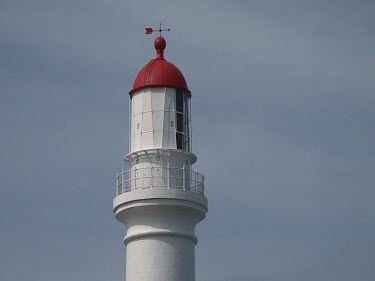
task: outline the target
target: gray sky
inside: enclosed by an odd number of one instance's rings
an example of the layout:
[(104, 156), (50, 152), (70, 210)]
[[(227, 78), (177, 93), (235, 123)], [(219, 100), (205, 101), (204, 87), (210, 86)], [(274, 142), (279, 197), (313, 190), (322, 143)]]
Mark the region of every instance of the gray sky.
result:
[(114, 219), (111, 208), (115, 189), (115, 174), (124, 167), (122, 159), (128, 148), (128, 92), (138, 71), (155, 55), (153, 47), (154, 36), (144, 36), (144, 27), (155, 26), (161, 21), (173, 30), (166, 36), (167, 41), (166, 58), (181, 69), (192, 91), (193, 151), (198, 155), (198, 168), (205, 171), (209, 211), (207, 219), (197, 227), (199, 242), (196, 249), (196, 281), (273, 281), (348, 280), (371, 281), (375, 279), (375, 141), (375, 6), (373, 1), (164, 1), (159, 2), (112, 0), (36, 0), (32, 1), (2, 0), (0, 4), (0, 150), (0, 279), (6, 281), (125, 280), (124, 227)]

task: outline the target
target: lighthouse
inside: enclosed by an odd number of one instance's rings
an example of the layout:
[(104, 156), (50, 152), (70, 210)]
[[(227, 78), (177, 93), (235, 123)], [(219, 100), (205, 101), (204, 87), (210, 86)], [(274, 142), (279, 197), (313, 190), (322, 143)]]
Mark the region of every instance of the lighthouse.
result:
[(129, 153), (123, 158), (128, 167), (117, 175), (116, 195), (113, 201), (113, 209), (116, 219), (125, 224), (127, 230), (124, 239), (126, 247), (126, 281), (195, 281), (195, 246), (198, 240), (195, 234), (196, 225), (205, 218), (207, 211), (207, 199), (204, 194), (204, 175), (192, 167), (198, 159), (192, 151), (191, 102), (192, 95), (180, 70), (164, 58), (166, 40), (160, 35), (155, 41), (156, 56), (140, 70), (130, 91), (129, 134)]

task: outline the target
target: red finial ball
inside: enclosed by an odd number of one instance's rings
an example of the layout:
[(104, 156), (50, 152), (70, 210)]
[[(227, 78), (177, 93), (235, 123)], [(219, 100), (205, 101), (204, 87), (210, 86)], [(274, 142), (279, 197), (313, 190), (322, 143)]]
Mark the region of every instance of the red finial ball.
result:
[(155, 46), (156, 51), (164, 51), (166, 47), (166, 42), (164, 38), (160, 36), (158, 37), (157, 37), (154, 43), (154, 48)]

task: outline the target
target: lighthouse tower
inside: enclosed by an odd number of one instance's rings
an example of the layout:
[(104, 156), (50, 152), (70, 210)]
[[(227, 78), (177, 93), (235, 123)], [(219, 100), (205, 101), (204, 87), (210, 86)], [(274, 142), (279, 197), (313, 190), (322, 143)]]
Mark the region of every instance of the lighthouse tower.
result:
[(207, 210), (207, 200), (204, 194), (204, 176), (191, 166), (197, 161), (196, 155), (192, 153), (191, 104), (191, 94), (183, 75), (176, 66), (164, 59), (165, 39), (160, 36), (155, 41), (156, 57), (141, 69), (129, 94), (131, 106), (130, 115), (130, 150), (124, 159), (129, 169), (118, 174), (117, 181), (116, 196), (113, 201), (113, 208), (116, 219), (125, 224), (127, 231), (124, 241), (126, 248), (126, 281), (195, 281), (195, 246), (198, 240), (195, 234), (195, 226), (205, 218)]

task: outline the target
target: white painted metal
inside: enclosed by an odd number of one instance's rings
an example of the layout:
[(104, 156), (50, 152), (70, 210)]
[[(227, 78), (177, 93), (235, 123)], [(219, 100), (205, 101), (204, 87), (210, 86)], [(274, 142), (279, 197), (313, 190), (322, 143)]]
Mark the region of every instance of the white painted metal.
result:
[(177, 131), (176, 89), (167, 87), (141, 89), (143, 90), (133, 93), (131, 102), (130, 139), (130, 152), (124, 159), (131, 169), (117, 174), (116, 196), (113, 202), (113, 208), (116, 218), (127, 226), (127, 231), (124, 241), (127, 247), (126, 262), (126, 281), (195, 281), (195, 246), (198, 240), (195, 234), (195, 228), (198, 223), (205, 218), (207, 210), (207, 200), (204, 194), (204, 176), (197, 171), (192, 169), (192, 165), (197, 161), (197, 157), (190, 151), (191, 143), (190, 103), (184, 110), (183, 122), (189, 122), (188, 127), (183, 132), (190, 144), (182, 149), (177, 149), (176, 135)]
[[(176, 128), (177, 124), (176, 119), (176, 91), (174, 88), (164, 87), (158, 88), (149, 88), (141, 90), (132, 94), (131, 127), (130, 140), (131, 146), (130, 151), (133, 152), (145, 149), (156, 148), (161, 148), (176, 149)], [(189, 127), (191, 127), (189, 115), (188, 111), (184, 116), (188, 119)]]
[(181, 168), (172, 167), (166, 166), (168, 167), (153, 167), (135, 168), (132, 170), (123, 171), (119, 174), (117, 174), (117, 187), (116, 195), (119, 195), (125, 192), (129, 192), (136, 189), (157, 188), (170, 188), (186, 190), (199, 193), (204, 194), (204, 176), (197, 171), (193, 171), (185, 167)]

